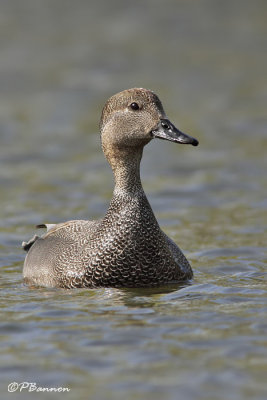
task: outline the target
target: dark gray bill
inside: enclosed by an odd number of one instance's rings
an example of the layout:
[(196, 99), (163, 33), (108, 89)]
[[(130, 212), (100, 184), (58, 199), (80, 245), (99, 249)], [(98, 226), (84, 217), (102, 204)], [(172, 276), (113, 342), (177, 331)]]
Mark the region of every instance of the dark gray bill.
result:
[(197, 146), (199, 142), (198, 141), (198, 140), (188, 135), (183, 133), (176, 128), (168, 119), (161, 119), (158, 125), (155, 129), (151, 131), (152, 136), (156, 138), (160, 138), (161, 139), (184, 144), (192, 144), (193, 146)]

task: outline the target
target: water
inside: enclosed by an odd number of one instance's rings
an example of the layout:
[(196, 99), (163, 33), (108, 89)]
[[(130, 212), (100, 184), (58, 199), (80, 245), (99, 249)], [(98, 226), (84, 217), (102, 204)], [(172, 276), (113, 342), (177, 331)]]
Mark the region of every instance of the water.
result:
[[(9, 398), (8, 383), (32, 382), (41, 387), (68, 387), (69, 393), (38, 393), (38, 399), (58, 398), (71, 399), (151, 399), (222, 400), (266, 399), (267, 347), (266, 296), (266, 228), (267, 188), (266, 169), (267, 131), (266, 114), (267, 86), (266, 20), (267, 8), (265, 1), (137, 1), (127, 4), (121, 1), (106, 2), (66, 1), (1, 1), (0, 16), (1, 49), (0, 72), (0, 92), (1, 228), (0, 232), (1, 300), (0, 340), (1, 350), (1, 398)], [(155, 141), (146, 147), (142, 164), (142, 178), (148, 197), (162, 227), (182, 247), (193, 266), (195, 277), (191, 285), (144, 290), (114, 289), (83, 290), (33, 289), (22, 284), (23, 253), (19, 244), (34, 235), (34, 225), (44, 222), (57, 222), (77, 218), (97, 218), (104, 214), (113, 190), (112, 174), (101, 152), (97, 127), (103, 102), (115, 92), (133, 86), (149, 87), (159, 94), (170, 119), (183, 130), (199, 139), (201, 145), (196, 148)], [(12, 394), (14, 399), (28, 399), (30, 395), (27, 389)]]

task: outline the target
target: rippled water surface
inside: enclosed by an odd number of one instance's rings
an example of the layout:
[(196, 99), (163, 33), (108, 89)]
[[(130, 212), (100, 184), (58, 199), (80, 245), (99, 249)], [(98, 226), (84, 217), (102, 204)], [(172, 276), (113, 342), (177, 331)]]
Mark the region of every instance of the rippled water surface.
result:
[[(69, 1), (16, 0), (0, 2), (0, 162), (1, 205), (0, 256), (1, 276), (0, 367), (1, 398), (26, 399), (30, 397), (27, 389), (10, 394), (7, 386), (12, 382), (32, 382), (43, 388), (69, 387), (69, 393), (34, 393), (34, 398), (94, 399), (239, 400), (247, 399), (264, 400), (267, 393), (267, 297), (266, 293), (267, 153), (267, 54), (266, 50), (267, 6), (265, 1), (171, 1)], [(133, 86), (150, 88), (159, 94), (171, 120), (183, 130), (199, 139), (201, 145), (196, 148), (155, 141), (146, 147), (142, 164), (142, 178), (148, 198), (163, 229), (178, 243), (192, 263), (195, 275), (190, 285), (143, 290), (115, 289), (82, 290), (32, 289), (22, 284), (23, 253), (19, 244), (34, 234), (36, 224), (86, 218), (97, 218), (104, 214), (112, 193), (112, 175), (100, 149), (98, 123), (103, 102), (113, 93)]]

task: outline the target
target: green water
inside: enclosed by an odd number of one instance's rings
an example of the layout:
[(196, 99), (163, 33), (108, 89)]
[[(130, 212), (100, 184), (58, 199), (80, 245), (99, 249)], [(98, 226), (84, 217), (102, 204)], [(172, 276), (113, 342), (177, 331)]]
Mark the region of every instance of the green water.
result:
[[(0, 2), (0, 163), (1, 204), (0, 255), (1, 276), (0, 309), (0, 382), (1, 398), (26, 399), (55, 399), (194, 400), (265, 400), (267, 391), (267, 296), (266, 292), (267, 226), (267, 120), (266, 115), (267, 93), (267, 4), (263, 1), (171, 1), (74, 1), (15, 0)], [(193, 265), (195, 277), (191, 285), (150, 290), (108, 289), (66, 291), (28, 288), (22, 284), (22, 268), (24, 256), (19, 244), (35, 234), (35, 224), (59, 222), (71, 219), (94, 219), (104, 214), (112, 193), (113, 184), (111, 171), (101, 151), (98, 130), (101, 108), (108, 97), (118, 91), (134, 86), (151, 88), (160, 96), (169, 117), (180, 129), (199, 139), (200, 147), (182, 146), (155, 140), (146, 147), (142, 164), (142, 177), (145, 190), (161, 226), (182, 248)], [(31, 393), (26, 389), (10, 394), (7, 386), (12, 382), (32, 382), (43, 388), (68, 387), (69, 393)]]

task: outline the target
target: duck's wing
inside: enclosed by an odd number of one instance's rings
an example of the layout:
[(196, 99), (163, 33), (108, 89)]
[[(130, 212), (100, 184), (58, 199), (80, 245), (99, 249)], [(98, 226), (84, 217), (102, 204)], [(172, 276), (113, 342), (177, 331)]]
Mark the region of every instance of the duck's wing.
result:
[(59, 237), (63, 239), (71, 239), (75, 240), (75, 238), (81, 234), (88, 234), (89, 237), (93, 228), (99, 224), (99, 221), (76, 220), (73, 220), (62, 223), (56, 224), (41, 224), (36, 226), (36, 228), (41, 229), (48, 229), (42, 236), (34, 235), (30, 240), (22, 242), (22, 247), (25, 251), (29, 251), (29, 250), (37, 240), (41, 238), (44, 239), (48, 237), (54, 236), (55, 237)]
[(48, 230), (40, 237), (36, 235), (29, 241), (22, 244), (27, 253), (24, 263), (23, 272), (24, 282), (34, 286), (57, 287), (80, 287), (85, 271), (85, 267), (83, 261), (83, 250), (89, 243), (97, 228), (99, 221), (90, 221), (76, 220), (58, 224), (43, 224), (38, 228), (45, 228)]

